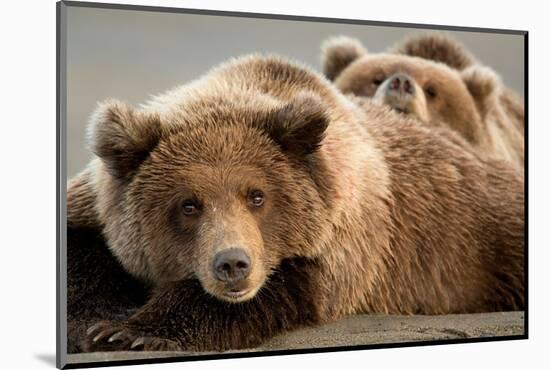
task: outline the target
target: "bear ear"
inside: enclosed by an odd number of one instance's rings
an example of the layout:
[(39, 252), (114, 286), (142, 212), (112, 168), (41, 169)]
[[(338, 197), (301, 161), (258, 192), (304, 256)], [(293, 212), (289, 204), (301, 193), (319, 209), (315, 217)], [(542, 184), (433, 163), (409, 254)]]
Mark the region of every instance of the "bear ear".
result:
[(461, 72), (461, 76), (468, 90), (473, 97), (481, 111), (484, 111), (488, 100), (496, 91), (499, 85), (499, 78), (493, 70), (487, 67), (475, 65), (467, 68)]
[(350, 64), (355, 60), (362, 56), (367, 54), (367, 49), (358, 40), (343, 36), (338, 36), (326, 40), (322, 45), (322, 66), (323, 72), (328, 79), (332, 81)]
[(475, 60), (471, 54), (458, 42), (444, 34), (438, 33), (431, 33), (412, 37), (407, 39), (393, 49), (394, 53), (417, 57), (443, 63), (454, 69), (462, 70), (474, 64)]
[(100, 104), (92, 116), (88, 131), (88, 137), (91, 149), (105, 164), (112, 175), (117, 178), (129, 178), (157, 144), (160, 137), (160, 121), (158, 116), (135, 111), (129, 106), (122, 102), (112, 100)]
[(297, 155), (302, 156), (314, 153), (320, 146), (329, 123), (329, 117), (320, 100), (320, 98), (312, 94), (302, 93), (295, 97), (288, 103), (281, 108), (272, 113), (269, 126), (269, 134), (272, 139), (280, 145), (283, 151)]

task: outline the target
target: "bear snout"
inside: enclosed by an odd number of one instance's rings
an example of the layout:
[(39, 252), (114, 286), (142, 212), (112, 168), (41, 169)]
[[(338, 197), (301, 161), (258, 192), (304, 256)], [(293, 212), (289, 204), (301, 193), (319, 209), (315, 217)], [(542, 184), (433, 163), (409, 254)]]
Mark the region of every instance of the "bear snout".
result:
[(244, 249), (240, 248), (230, 248), (219, 252), (214, 256), (213, 263), (213, 269), (214, 277), (218, 280), (227, 283), (236, 284), (244, 280), (250, 275), (251, 268), (251, 262), (250, 258)]
[(413, 96), (415, 93), (415, 87), (411, 77), (405, 74), (399, 73), (401, 74), (396, 74), (390, 77), (387, 89), (388, 93), (397, 93), (403, 95), (409, 95)]
[(426, 103), (424, 95), (419, 90), (414, 79), (409, 75), (402, 73), (395, 73), (384, 81), (378, 88), (373, 98), (373, 101), (382, 104), (386, 104), (398, 112), (406, 114), (412, 114), (418, 116), (422, 121), (427, 119)]

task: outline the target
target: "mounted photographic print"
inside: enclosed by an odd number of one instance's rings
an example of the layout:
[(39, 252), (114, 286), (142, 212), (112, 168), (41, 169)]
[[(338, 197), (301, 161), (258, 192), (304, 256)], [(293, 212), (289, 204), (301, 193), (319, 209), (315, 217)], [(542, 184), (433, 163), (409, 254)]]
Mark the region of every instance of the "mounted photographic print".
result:
[(423, 25), (76, 2), (58, 2), (58, 368), (68, 368), (289, 354), (527, 338), (527, 242), (525, 213), (527, 32)]

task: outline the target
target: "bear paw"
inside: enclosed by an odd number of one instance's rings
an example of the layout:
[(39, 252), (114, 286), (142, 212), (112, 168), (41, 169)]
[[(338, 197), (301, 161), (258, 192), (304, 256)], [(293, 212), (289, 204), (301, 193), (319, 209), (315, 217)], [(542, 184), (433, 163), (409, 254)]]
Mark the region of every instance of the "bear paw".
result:
[(122, 323), (115, 323), (107, 321), (101, 321), (90, 327), (86, 332), (83, 348), (86, 352), (109, 351), (181, 351), (182, 349), (178, 343), (169, 339), (149, 335), (135, 328), (127, 326)]

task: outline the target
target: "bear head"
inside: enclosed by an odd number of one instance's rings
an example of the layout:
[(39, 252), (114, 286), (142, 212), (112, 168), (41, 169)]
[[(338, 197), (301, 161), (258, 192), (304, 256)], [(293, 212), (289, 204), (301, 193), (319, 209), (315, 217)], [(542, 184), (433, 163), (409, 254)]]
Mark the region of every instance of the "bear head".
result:
[(389, 106), (399, 112), (412, 115), (421, 121), (434, 126), (446, 125), (457, 131), (470, 142), (478, 144), (483, 140), (485, 131), (484, 118), (496, 98), (499, 82), (497, 75), (488, 68), (473, 64), (471, 57), (463, 53), (459, 45), (455, 45), (447, 38), (429, 37), (418, 40), (410, 40), (395, 52), (369, 54), (364, 46), (357, 40), (345, 37), (330, 38), (323, 46), (322, 62), (324, 74), (344, 93), (371, 98), (375, 101)]
[(99, 159), (100, 175), (97, 182), (100, 213), (109, 247), (128, 271), (153, 285), (190, 278), (198, 279), (207, 293), (225, 301), (238, 302), (253, 298), (262, 287), (270, 274), (277, 269), (283, 259), (295, 257), (313, 257), (318, 253), (317, 238), (330, 212), (323, 193), (328, 191), (323, 171), (324, 163), (317, 153), (330, 120), (319, 97), (307, 92), (297, 94), (287, 101), (251, 96), (229, 99), (221, 95), (196, 98), (168, 112), (153, 112), (149, 109), (136, 109), (123, 102), (110, 101), (100, 104), (92, 118), (89, 130), (90, 146)]

